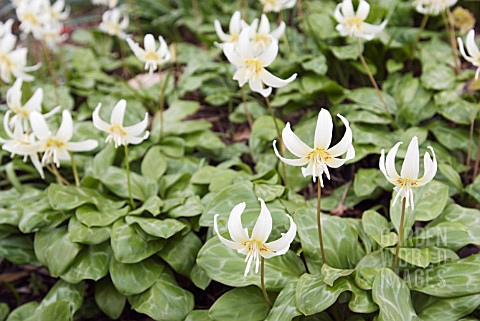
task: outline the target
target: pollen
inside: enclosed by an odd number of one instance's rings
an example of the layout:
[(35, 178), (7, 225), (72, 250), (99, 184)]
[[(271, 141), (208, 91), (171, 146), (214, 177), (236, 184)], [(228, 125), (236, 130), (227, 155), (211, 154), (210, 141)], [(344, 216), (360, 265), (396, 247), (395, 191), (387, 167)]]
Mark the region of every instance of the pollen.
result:
[(46, 149), (53, 148), (61, 148), (66, 146), (64, 145), (66, 145), (64, 141), (53, 138), (49, 138), (46, 143)]
[(406, 178), (400, 178), (398, 179), (397, 180), (397, 184), (402, 187), (409, 186), (413, 187), (417, 186), (417, 181), (415, 180), (410, 179)]
[(359, 29), (363, 23), (363, 20), (361, 18), (357, 17), (349, 17), (346, 22), (349, 26), (353, 27), (357, 27), (355, 28)]
[(123, 137), (127, 136), (127, 134), (125, 130), (124, 130), (122, 126), (118, 125), (112, 125), (110, 128), (111, 133), (119, 135)]
[(156, 61), (158, 59), (158, 55), (154, 52), (147, 52), (145, 56), (145, 60), (152, 60)]
[(247, 68), (251, 69), (255, 71), (255, 73), (260, 73), (263, 67), (261, 61), (257, 59), (248, 59), (244, 62), (247, 67)]
[(323, 162), (333, 157), (324, 149), (322, 148), (316, 148), (305, 157), (308, 159), (314, 159), (318, 161), (323, 161)]

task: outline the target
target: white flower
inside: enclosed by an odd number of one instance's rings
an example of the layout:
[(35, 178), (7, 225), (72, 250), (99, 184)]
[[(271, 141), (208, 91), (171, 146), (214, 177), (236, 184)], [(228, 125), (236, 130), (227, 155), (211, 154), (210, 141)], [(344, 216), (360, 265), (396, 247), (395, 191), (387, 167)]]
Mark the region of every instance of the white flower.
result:
[(248, 25), (245, 21), (241, 19), (241, 15), (240, 11), (236, 11), (232, 16), (229, 25), (229, 34), (226, 34), (223, 30), (219, 21), (219, 20), (215, 19), (214, 24), (215, 30), (218, 36), (222, 43), (216, 43), (216, 45), (222, 48), (224, 44), (228, 43), (235, 44), (238, 40), (240, 34), (242, 30), (248, 27)]
[(37, 65), (29, 67), (26, 66), (27, 62), (27, 48), (21, 48), (15, 49), (17, 38), (11, 34), (7, 34), (0, 38), (0, 76), (3, 81), (7, 83), (11, 82), (12, 75), (25, 81), (31, 81), (35, 78), (32, 76), (25, 73), (31, 71), (38, 69), (41, 65)]
[(258, 273), (260, 261), (260, 256), (267, 259), (276, 256), (285, 254), (288, 250), (292, 241), (294, 240), (296, 232), (296, 225), (290, 215), (286, 214), (290, 221), (290, 226), (288, 231), (280, 239), (266, 243), (269, 237), (272, 229), (272, 218), (270, 213), (263, 200), (259, 198), (261, 205), (261, 211), (249, 238), (247, 229), (244, 229), (241, 220), (241, 216), (246, 206), (244, 202), (237, 205), (231, 211), (228, 222), (228, 229), (230, 236), (233, 241), (224, 238), (219, 232), (217, 220), (219, 215), (217, 213), (214, 218), (214, 228), (220, 241), (229, 248), (237, 250), (240, 253), (246, 255), (246, 260), (247, 264), (244, 275), (245, 277), (249, 272), (253, 260), (255, 263), (255, 273)]
[[(277, 88), (286, 86), (296, 78), (297, 74), (294, 74), (289, 78), (285, 80), (278, 78), (264, 68), (268, 66), (273, 62), (277, 55), (278, 51), (278, 46), (277, 41), (272, 40), (265, 50), (260, 53), (256, 52), (249, 38), (250, 31), (248, 27), (241, 32), (237, 45), (229, 44), (225, 44), (223, 48), (224, 53), (227, 58), (237, 69), (232, 79), (239, 81), (240, 88), (248, 82), (251, 89), (252, 90), (261, 94), (265, 97), (269, 96), (272, 91), (272, 87)], [(264, 84), (270, 87), (263, 88)]]
[(12, 34), (12, 27), (14, 20), (12, 19), (10, 19), (5, 22), (4, 23), (0, 22), (0, 37), (4, 37), (3, 36), (8, 34)]
[(260, 25), (258, 19), (255, 19), (250, 26), (250, 38), (253, 44), (255, 51), (259, 52), (264, 50), (269, 45), (272, 40), (278, 41), (285, 31), (285, 23), (282, 21), (278, 27), (274, 30), (270, 32), (270, 23), (267, 16), (263, 13), (260, 20)]
[(51, 21), (46, 21), (46, 23), (54, 23), (65, 20), (67, 19), (70, 13), (70, 8), (65, 6), (65, 1), (63, 0), (58, 0), (52, 5), (51, 6), (48, 0), (49, 5), (47, 9), (47, 13), (50, 19), (49, 20)]
[(157, 50), (155, 39), (152, 34), (147, 34), (144, 38), (144, 45), (145, 49), (142, 49), (138, 43), (134, 42), (131, 38), (127, 38), (127, 42), (131, 49), (135, 55), (140, 61), (145, 63), (145, 70), (149, 70), (150, 74), (154, 72), (160, 66), (169, 61), (170, 61), (171, 56), (166, 43), (162, 36), (159, 36), (160, 45)]
[(41, 29), (43, 21), (45, 20), (45, 14), (47, 11), (50, 4), (49, 1), (39, 0), (32, 0), (28, 1), (23, 1), (19, 2), (16, 8), (16, 14), (18, 19), (21, 23), (20, 26), (20, 30), (27, 34), (36, 31), (37, 29)]
[(62, 34), (63, 24), (58, 22), (56, 23), (49, 23), (43, 24), (41, 29), (35, 30), (33, 33), (35, 38), (43, 42), (51, 48), (55, 49), (58, 44), (64, 42), (68, 38), (68, 34)]
[(370, 10), (370, 5), (364, 0), (360, 0), (356, 14), (351, 0), (344, 0), (338, 4), (334, 12), (334, 16), (339, 24), (336, 26), (336, 30), (340, 33), (341, 36), (351, 36), (368, 40), (371, 40), (384, 29), (387, 23), (387, 20), (383, 21), (380, 25), (373, 25), (365, 22)]
[(417, 12), (421, 13), (425, 15), (437, 15), (444, 11), (448, 8), (454, 5), (459, 1), (457, 0), (414, 0), (413, 3)]
[(43, 152), (42, 164), (45, 164), (53, 162), (57, 167), (60, 167), (60, 160), (70, 160), (70, 152), (76, 152), (89, 151), (95, 149), (98, 145), (98, 141), (91, 139), (79, 142), (70, 142), (73, 135), (73, 121), (70, 113), (68, 110), (64, 110), (62, 114), (62, 121), (60, 126), (55, 134), (51, 132), (47, 123), (42, 115), (35, 111), (30, 113), (30, 121), (33, 132), (38, 140), (35, 144), (35, 148), (37, 152)]
[(477, 68), (475, 76), (476, 81), (480, 75), (480, 51), (478, 47), (475, 42), (475, 32), (473, 29), (468, 32), (466, 39), (466, 47), (468, 54), (466, 54), (464, 46), (462, 39), (458, 37), (459, 48), (461, 53), (465, 60), (466, 60), (472, 64)]
[(292, 8), (296, 3), (296, 0), (260, 0), (260, 1), (264, 7), (262, 12), (278, 12), (284, 9)]
[(149, 137), (149, 132), (147, 131), (141, 136), (148, 126), (148, 113), (146, 113), (143, 121), (131, 126), (123, 126), (123, 122), (126, 105), (126, 101), (122, 99), (117, 103), (112, 112), (110, 122), (109, 124), (100, 118), (99, 114), (101, 107), (99, 103), (93, 113), (93, 123), (96, 128), (102, 131), (109, 133), (108, 137), (106, 139), (106, 143), (113, 141), (116, 149), (117, 148), (122, 145), (135, 144), (133, 145), (139, 144)]
[(414, 209), (413, 193), (412, 189), (426, 184), (432, 180), (436, 173), (437, 169), (437, 163), (434, 151), (432, 147), (427, 147), (431, 150), (433, 157), (433, 161), (430, 156), (430, 155), (427, 151), (424, 156), (424, 176), (420, 179), (418, 178), (419, 170), (419, 150), (417, 137), (413, 137), (408, 147), (402, 167), (400, 175), (397, 172), (395, 168), (395, 157), (398, 149), (402, 142), (399, 142), (390, 150), (385, 160), (385, 152), (382, 148), (379, 165), (380, 169), (390, 183), (395, 185), (394, 190), (397, 194), (394, 200), (393, 205), (395, 204), (398, 198), (406, 198), (406, 205), (408, 208), (410, 204)]
[(113, 8), (117, 6), (118, 2), (118, 0), (92, 0), (92, 4), (97, 5), (102, 5), (110, 7), (108, 8)]
[[(355, 155), (355, 151), (352, 144), (352, 132), (348, 121), (338, 113), (337, 115), (342, 121), (346, 127), (344, 137), (334, 146), (329, 148), (332, 138), (333, 123), (332, 118), (329, 112), (322, 108), (319, 114), (315, 131), (314, 144), (314, 148), (311, 148), (298, 138), (290, 128), (290, 123), (287, 123), (282, 133), (282, 139), (287, 149), (300, 159), (287, 159), (282, 157), (279, 153), (276, 147), (276, 141), (273, 142), (274, 151), (278, 158), (286, 164), (294, 166), (301, 166), (308, 165), (301, 170), (305, 178), (311, 174), (315, 183), (317, 177), (319, 177), (322, 188), (323, 184), (322, 174), (325, 172), (328, 179), (330, 179), (330, 175), (328, 167), (337, 168), (345, 164), (346, 161), (353, 159)], [(344, 154), (346, 152), (346, 157), (342, 159), (338, 157)]]
[(119, 37), (121, 39), (125, 39), (128, 35), (123, 31), (128, 28), (129, 22), (129, 18), (126, 14), (122, 17), (120, 10), (118, 8), (114, 8), (106, 11), (102, 16), (102, 21), (99, 26), (100, 30), (110, 35)]
[(16, 123), (13, 132), (10, 130), (9, 125), (10, 121), (9, 118), (11, 111), (7, 111), (4, 117), (4, 129), (9, 138), (7, 140), (0, 138), (0, 143), (2, 143), (2, 149), (11, 153), (12, 159), (16, 154), (24, 156), (24, 162), (29, 158), (30, 158), (34, 166), (42, 178), (44, 179), (43, 167), (39, 159), (38, 153), (35, 144), (35, 138), (33, 133), (29, 135), (30, 134), (25, 133), (24, 129), (21, 123)]

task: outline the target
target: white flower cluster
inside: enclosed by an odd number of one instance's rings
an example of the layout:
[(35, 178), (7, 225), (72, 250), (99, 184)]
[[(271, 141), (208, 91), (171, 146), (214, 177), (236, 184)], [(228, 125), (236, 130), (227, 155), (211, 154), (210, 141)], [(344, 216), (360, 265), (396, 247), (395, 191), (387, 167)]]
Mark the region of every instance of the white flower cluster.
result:
[(31, 33), (34, 37), (36, 39), (45, 43), (50, 47), (54, 47), (58, 44), (66, 40), (67, 36), (62, 33), (64, 26), (63, 22), (66, 20), (71, 10), (65, 5), (65, 0), (58, 0), (51, 5), (50, 0), (17, 0), (12, 2), (16, 9), (16, 13), (17, 17), (20, 22), (20, 30), (26, 35)]
[(119, 1), (115, 0), (92, 0), (92, 3), (98, 5), (106, 5), (110, 8), (103, 13), (101, 22), (99, 25), (100, 30), (105, 33), (112, 36), (116, 36), (121, 39), (125, 39), (128, 35), (125, 31), (129, 25), (129, 19), (128, 15), (123, 15), (119, 7), (117, 7)]

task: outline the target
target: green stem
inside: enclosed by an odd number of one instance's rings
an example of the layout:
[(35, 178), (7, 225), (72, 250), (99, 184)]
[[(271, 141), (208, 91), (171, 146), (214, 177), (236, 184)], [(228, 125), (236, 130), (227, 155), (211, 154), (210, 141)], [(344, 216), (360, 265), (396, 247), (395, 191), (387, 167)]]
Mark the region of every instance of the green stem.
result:
[[(277, 138), (281, 146), (281, 150), (282, 154), (284, 153), (285, 149), (285, 145), (284, 145), (280, 130), (279, 129), (274, 112), (271, 106), (271, 105), (270, 101), (268, 97), (265, 97), (266, 104), (271, 116), (274, 123), (277, 135)], [(288, 186), (288, 182), (286, 169), (285, 164), (281, 161), (282, 166), (282, 170), (284, 181), (285, 186)]]
[(46, 167), (55, 177), (60, 185), (64, 185), (65, 186), (70, 185), (70, 184), (59, 172), (54, 164), (48, 164)]
[(317, 225), (319, 240), (323, 264), (327, 264), (324, 248), (322, 231), (321, 218), (321, 188), (320, 177), (318, 177), (317, 188)]
[(262, 255), (261, 260), (261, 286), (262, 292), (267, 303), (270, 309), (272, 306), (272, 304), (270, 300), (266, 291), (264, 277), (265, 279), (264, 262), (264, 258)]
[(250, 131), (252, 131), (253, 123), (248, 106), (247, 104), (245, 91), (244, 87), (241, 87), (241, 92), (242, 100), (248, 124), (249, 124)]
[(161, 80), (160, 70), (159, 68), (160, 84), (160, 91), (159, 106), (159, 110), (160, 130), (160, 138), (164, 137), (163, 136), (164, 121), (163, 112), (164, 114), (165, 99), (165, 91), (172, 73), (172, 67), (169, 67), (168, 73), (163, 82)]
[(366, 71), (370, 81), (376, 92), (384, 107), (386, 115), (391, 119), (392, 119), (389, 108), (381, 92), (377, 83), (374, 78), (372, 73), (363, 55), (360, 44), (360, 40), (358, 39), (356, 40), (357, 48), (361, 62), (365, 70)]
[(56, 104), (58, 105), (60, 104), (57, 89), (58, 83), (58, 79), (54, 70), (51, 59), (50, 54), (50, 52), (47, 45), (43, 42), (42, 43), (42, 47), (47, 67), (51, 79), (52, 79), (54, 87), (54, 92), (56, 100)]
[(421, 35), (425, 29), (429, 18), (429, 14), (425, 14), (421, 22), (421, 24), (414, 43), (412, 47), (412, 51), (414, 52), (417, 50), (417, 46), (419, 42)]
[(74, 160), (74, 156), (73, 153), (70, 153), (71, 163), (73, 173), (76, 186), (80, 186), (80, 182), (76, 165)]
[(132, 207), (132, 209), (135, 209), (136, 207), (135, 203), (132, 196), (131, 189), (130, 170), (129, 158), (128, 153), (128, 145), (124, 145), (125, 157), (126, 168), (127, 176), (127, 182), (128, 192), (130, 203)]
[(458, 52), (458, 46), (456, 41), (453, 17), (449, 7), (447, 7), (446, 14), (444, 11), (442, 14), (444, 20), (445, 26), (447, 29), (449, 34), (449, 38), (453, 56), (456, 75), (460, 73), (460, 66)]
[(406, 207), (406, 197), (404, 197), (402, 201), (402, 208), (400, 224), (398, 238), (398, 240), (396, 248), (394, 262), (393, 267), (393, 271), (397, 272), (398, 260), (399, 253), (401, 244), (402, 243), (404, 226), (405, 213)]

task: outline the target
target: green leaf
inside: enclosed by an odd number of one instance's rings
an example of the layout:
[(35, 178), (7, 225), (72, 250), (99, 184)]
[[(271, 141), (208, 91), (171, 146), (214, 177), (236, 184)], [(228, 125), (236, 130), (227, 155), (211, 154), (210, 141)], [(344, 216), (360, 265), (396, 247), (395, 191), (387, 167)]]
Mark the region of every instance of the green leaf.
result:
[(188, 227), (183, 223), (175, 219), (164, 219), (148, 218), (133, 216), (127, 216), (125, 219), (126, 223), (130, 225), (134, 224), (138, 224), (145, 232), (151, 235), (161, 238), (167, 239), (171, 237), (177, 233), (188, 230)]
[(39, 306), (33, 315), (32, 315), (27, 318), (23, 321), (36, 321), (56, 320), (69, 321), (74, 320), (71, 311), (71, 307), (70, 302), (63, 300), (59, 300), (48, 305), (44, 307)]
[(361, 169), (355, 174), (355, 178), (353, 186), (356, 196), (362, 196), (371, 195), (374, 191), (377, 186), (376, 186), (375, 182), (379, 176), (380, 171), (376, 169)]
[[(227, 248), (219, 241), (217, 237), (213, 237), (206, 242), (199, 252), (197, 259), (197, 264), (206, 271), (207, 275), (214, 280), (233, 287), (242, 287), (250, 285), (255, 285), (260, 286), (260, 277), (252, 271), (245, 277), (243, 277), (246, 265), (245, 260), (245, 256), (240, 254), (233, 250)], [(294, 282), (306, 271), (300, 258), (291, 251), (289, 251), (284, 255), (276, 256), (269, 259), (265, 260), (265, 284), (267, 289), (274, 291), (279, 291), (289, 283)]]
[(458, 172), (451, 166), (445, 163), (440, 163), (439, 166), (439, 170), (443, 176), (447, 179), (448, 183), (460, 191), (464, 190), (463, 189), (463, 184), (460, 176)]
[(178, 286), (173, 276), (165, 270), (161, 275), (158, 281), (148, 290), (141, 294), (129, 297), (129, 301), (133, 309), (139, 313), (143, 313), (158, 321), (171, 321), (184, 320), (193, 308), (194, 306), (194, 298), (192, 294)]
[[(430, 264), (431, 260), (430, 250), (427, 248), (417, 249), (419, 248), (400, 248), (399, 253), (399, 258), (404, 261), (412, 265), (424, 268)], [(396, 249), (390, 247), (389, 250), (395, 256)], [(400, 268), (402, 267), (400, 262), (399, 267)]]
[(161, 213), (161, 208), (163, 205), (163, 201), (156, 195), (154, 195), (147, 199), (142, 205), (142, 206), (134, 210), (129, 212), (130, 215), (133, 215), (142, 214), (145, 210), (153, 215), (156, 216)]
[(0, 321), (4, 321), (7, 317), (10, 311), (9, 306), (5, 303), (0, 303)]
[(159, 278), (165, 267), (163, 263), (158, 258), (152, 257), (137, 263), (131, 264), (123, 264), (112, 258), (110, 262), (109, 270), (112, 281), (119, 293), (126, 295), (138, 294), (150, 288)]
[(15, 264), (27, 264), (40, 265), (35, 254), (32, 239), (23, 234), (14, 234), (10, 235), (4, 235), (0, 236), (0, 258), (5, 258), (11, 262)]
[(380, 235), (385, 234), (390, 232), (391, 228), (386, 218), (382, 215), (377, 212), (372, 210), (368, 210), (363, 213), (362, 218), (362, 226), (365, 231), (369, 236), (374, 235)]
[(190, 272), (190, 278), (193, 283), (199, 288), (203, 290), (207, 288), (211, 281), (211, 279), (203, 269), (198, 266), (198, 264), (195, 264)]
[(111, 233), (111, 244), (113, 251), (116, 260), (123, 263), (137, 263), (149, 257), (163, 248), (165, 241), (161, 239), (157, 239), (150, 241), (145, 240), (142, 236), (137, 233), (134, 227), (129, 225), (123, 220), (118, 220), (113, 225)]
[[(43, 310), (42, 309), (55, 303), (61, 300), (68, 302), (69, 310), (68, 308), (69, 314), (74, 313), (79, 310), (83, 303), (85, 292), (85, 284), (81, 282), (77, 284), (71, 284), (66, 282), (62, 280), (58, 280), (55, 284), (49, 291), (35, 311)], [(55, 318), (52, 319), (56, 320)]]
[[(343, 219), (323, 213), (321, 217), (322, 221), (323, 240), (325, 253), (328, 263), (331, 267), (342, 269), (347, 269), (354, 268), (356, 264), (364, 254), (364, 250), (358, 241), (358, 234), (352, 226)], [(319, 247), (319, 243), (317, 226), (316, 209), (312, 208), (300, 208), (295, 214), (295, 220), (309, 271), (318, 275), (323, 264)]]
[[(115, 194), (121, 197), (128, 198), (127, 174), (125, 170), (112, 166), (107, 168), (107, 169), (101, 176), (97, 177), (107, 188)], [(130, 173), (132, 196), (133, 198), (138, 200), (145, 201), (152, 196), (157, 194), (157, 183), (149, 176), (142, 176), (132, 172)]]
[(95, 301), (100, 309), (108, 316), (113, 319), (118, 319), (121, 315), (124, 309), (126, 302), (126, 297), (117, 291), (115, 287), (109, 277), (107, 277), (95, 284)]
[(51, 275), (57, 277), (66, 271), (81, 250), (82, 246), (69, 240), (67, 232), (67, 227), (65, 226), (52, 230), (48, 230), (37, 232), (35, 235), (34, 245), (35, 253), (40, 262), (47, 266)]
[(154, 179), (152, 180), (158, 181), (167, 170), (167, 161), (165, 156), (161, 152), (160, 146), (154, 146), (148, 150), (143, 159), (141, 165), (141, 172), (144, 177), (148, 177)]
[(54, 228), (59, 225), (70, 217), (69, 213), (62, 212), (51, 209), (45, 196), (36, 202), (30, 203), (25, 205), (23, 209), (23, 214), (18, 225), (19, 229), (24, 233), (30, 233), (34, 231), (38, 230), (42, 228)]
[(199, 196), (197, 195), (193, 195), (195, 196), (188, 197), (183, 204), (174, 208), (168, 212), (168, 216), (171, 217), (175, 218), (182, 217), (191, 217), (199, 215), (203, 212), (204, 208), (204, 206)]
[(88, 227), (105, 227), (110, 225), (116, 221), (120, 218), (126, 216), (130, 208), (127, 206), (120, 209), (114, 209), (102, 211), (99, 211), (90, 205), (84, 205), (76, 209), (76, 212), (75, 212), (77, 220)]
[(209, 321), (213, 320), (209, 317), (209, 311), (207, 310), (194, 310), (190, 312), (185, 320), (186, 321)]
[(422, 321), (435, 321), (439, 320), (446, 321), (456, 321), (463, 317), (468, 315), (474, 311), (480, 304), (480, 294), (475, 294), (473, 295), (455, 298), (441, 299), (436, 300), (422, 311), (419, 316)]
[(324, 263), (321, 269), (321, 274), (323, 277), (323, 282), (330, 286), (333, 286), (334, 282), (339, 278), (350, 275), (350, 274), (354, 272), (354, 269), (336, 269), (331, 267)]
[(410, 292), (405, 282), (401, 279), (390, 269), (382, 269), (375, 278), (373, 285), (372, 292), (373, 301), (378, 305), (380, 310), (378, 319), (379, 321), (416, 320), (420, 320), (415, 313), (410, 296)]
[(111, 250), (109, 242), (105, 242), (100, 244), (88, 246), (81, 251), (72, 263), (67, 271), (61, 275), (61, 278), (71, 283), (77, 283), (83, 280), (88, 279), (96, 281), (104, 277), (108, 272), (108, 267), (111, 255)]
[(83, 224), (74, 217), (72, 217), (69, 222), (68, 227), (68, 237), (71, 242), (86, 244), (90, 245), (99, 244), (106, 241), (110, 238), (110, 227), (89, 227)]
[(414, 194), (415, 210), (414, 209), (415, 220), (420, 221), (429, 221), (434, 219), (440, 215), (445, 207), (447, 202), (449, 199), (448, 186), (444, 184), (437, 181), (433, 180), (426, 186), (422, 188), (418, 188), (414, 190)]
[(265, 321), (291, 321), (295, 317), (301, 315), (301, 312), (298, 310), (295, 298), (296, 283), (290, 283), (279, 293)]
[(320, 54), (316, 56), (313, 56), (313, 59), (309, 59), (308, 61), (302, 63), (302, 67), (306, 70), (308, 71), (312, 71), (319, 75), (325, 75), (328, 69), (327, 61), (326, 57), (322, 54)]
[(255, 193), (258, 197), (263, 199), (266, 202), (270, 202), (280, 197), (284, 194), (285, 190), (285, 187), (279, 185), (259, 184), (254, 184), (254, 187)]
[(195, 264), (196, 257), (199, 251), (202, 246), (202, 242), (196, 234), (192, 232), (190, 232), (184, 235), (175, 235), (158, 254), (161, 258), (169, 264), (176, 272), (186, 276), (189, 276), (192, 269)]
[[(385, 107), (373, 88), (359, 88), (351, 91), (348, 98), (357, 103), (374, 107), (377, 113), (385, 113)], [(382, 91), (382, 94), (389, 108), (390, 112), (394, 112), (398, 109), (395, 101), (392, 96)]]
[[(439, 90), (443, 90), (452, 88), (455, 82), (455, 74), (452, 68), (443, 64), (437, 64), (429, 63), (424, 65), (423, 64), (421, 79), (423, 86), (428, 89)], [(443, 81), (439, 81), (440, 78)]]
[[(242, 288), (235, 288), (223, 294), (212, 306), (209, 311), (210, 318), (217, 321), (229, 320), (248, 321), (263, 321), (269, 312), (269, 307), (264, 298), (262, 292), (258, 287), (249, 286)], [(248, 309), (239, 309), (239, 302), (248, 306)]]
[(35, 301), (31, 301), (18, 307), (12, 311), (6, 320), (7, 321), (23, 321), (25, 320), (32, 315), (37, 307), (38, 307), (39, 303)]

